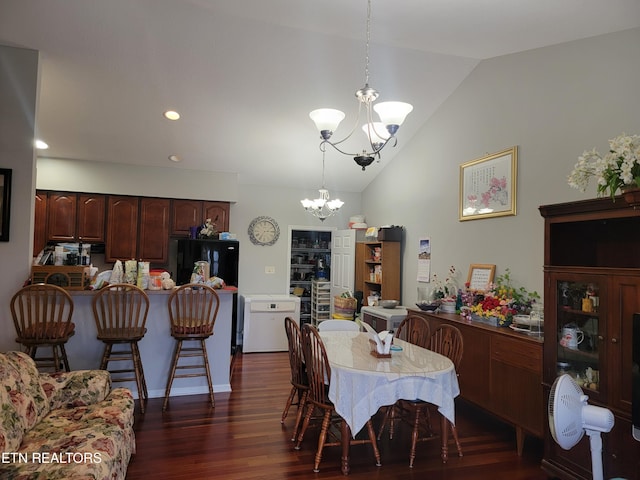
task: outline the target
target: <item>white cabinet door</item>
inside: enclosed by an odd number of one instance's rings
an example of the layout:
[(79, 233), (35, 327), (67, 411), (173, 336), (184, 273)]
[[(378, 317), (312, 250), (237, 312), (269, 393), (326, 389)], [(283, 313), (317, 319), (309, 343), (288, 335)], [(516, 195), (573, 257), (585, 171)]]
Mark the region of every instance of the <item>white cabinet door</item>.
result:
[(354, 292), (355, 274), (355, 254), (356, 230), (351, 229), (334, 231), (332, 238), (331, 257), (331, 312), (334, 312), (333, 298), (340, 295), (346, 291)]

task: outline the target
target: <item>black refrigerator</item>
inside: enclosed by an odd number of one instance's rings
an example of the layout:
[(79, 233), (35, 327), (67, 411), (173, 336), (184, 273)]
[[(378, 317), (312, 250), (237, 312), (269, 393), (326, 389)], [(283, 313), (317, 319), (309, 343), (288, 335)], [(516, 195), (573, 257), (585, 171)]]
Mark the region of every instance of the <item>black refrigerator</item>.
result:
[[(204, 240), (180, 239), (177, 243), (176, 268), (176, 277), (178, 286), (189, 283), (196, 261), (207, 261), (210, 265), (210, 276), (215, 276), (221, 278), (227, 286), (238, 287), (239, 242), (235, 240)], [(232, 353), (235, 353), (238, 343), (237, 304), (237, 291), (233, 299), (232, 326), (232, 336), (231, 343)]]
[(189, 283), (194, 267), (196, 261), (207, 261), (210, 265), (210, 276), (215, 276), (223, 279), (227, 286), (238, 286), (238, 276), (239, 242), (232, 240), (201, 240), (179, 239), (177, 249), (177, 269), (176, 276), (178, 285)]

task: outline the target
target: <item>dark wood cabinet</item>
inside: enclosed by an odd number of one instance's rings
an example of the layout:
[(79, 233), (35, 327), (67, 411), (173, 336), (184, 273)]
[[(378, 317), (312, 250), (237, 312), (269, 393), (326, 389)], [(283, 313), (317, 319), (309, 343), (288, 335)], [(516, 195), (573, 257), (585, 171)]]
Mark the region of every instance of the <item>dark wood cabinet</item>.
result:
[(105, 262), (112, 262), (120, 260), (136, 259), (137, 250), (139, 199), (138, 197), (119, 196), (109, 196), (107, 203), (107, 228), (105, 246)]
[(188, 236), (190, 227), (203, 224), (210, 217), (220, 231), (229, 231), (230, 202), (221, 202), (144, 197), (48, 191), (36, 191), (35, 203), (34, 248), (34, 257), (46, 246), (47, 242), (68, 242), (105, 243), (105, 262), (109, 263), (118, 260), (137, 259), (165, 266), (169, 259), (169, 235)]
[(195, 200), (173, 200), (171, 214), (171, 234), (177, 236), (188, 236), (190, 227), (204, 224), (207, 218), (211, 218), (212, 222), (215, 223), (219, 232), (229, 231), (229, 218), (230, 206), (229, 202), (219, 202)]
[(170, 203), (170, 199), (150, 198), (142, 198), (140, 201), (139, 232), (137, 258), (157, 264), (166, 264), (168, 261), (168, 244)]
[(440, 324), (450, 324), (455, 326), (463, 333), (464, 351), (458, 374), (461, 396), (464, 400), (469, 401), (495, 415), (502, 420), (514, 426), (516, 431), (516, 447), (519, 455), (522, 454), (526, 432), (542, 439), (546, 420), (546, 410), (543, 404), (542, 385), (542, 340), (538, 337), (514, 332), (510, 329), (469, 322), (454, 314), (437, 314), (410, 309), (408, 313), (423, 316), (429, 322), (432, 333)]
[(202, 224), (202, 201), (192, 200), (174, 200), (173, 203), (171, 215), (171, 235), (188, 236), (190, 232), (190, 227)]
[(77, 195), (74, 193), (50, 193), (47, 204), (47, 234), (48, 240), (60, 242), (70, 242), (74, 241), (76, 237), (77, 207)]
[(79, 194), (77, 204), (77, 222), (76, 239), (86, 243), (95, 243), (104, 242), (105, 238), (105, 206), (106, 204), (104, 195), (88, 194)]
[(81, 194), (65, 192), (57, 192), (37, 191), (35, 199), (34, 235), (34, 255), (38, 254), (49, 241), (56, 242), (76, 242), (81, 241), (91, 243), (100, 243), (105, 241), (105, 196), (98, 194)]
[[(632, 209), (621, 196), (612, 201), (609, 197), (598, 199), (543, 206), (539, 209), (545, 220), (545, 335), (543, 381), (545, 402), (558, 375), (568, 373), (579, 383), (592, 404), (610, 409), (616, 418), (613, 432), (602, 434), (604, 478), (620, 477), (630, 479), (639, 477), (640, 444), (631, 435), (633, 343), (632, 316), (640, 310), (640, 210)], [(561, 449), (546, 428), (543, 470), (551, 475), (563, 479), (588, 479), (592, 477), (589, 439), (585, 436), (577, 445), (568, 451)], [(577, 327), (582, 333), (582, 341), (573, 349), (560, 342), (564, 329)], [(588, 370), (597, 374), (590, 382), (586, 380)], [(591, 301), (582, 305), (584, 298)]]
[(209, 218), (217, 227), (217, 232), (224, 232), (229, 231), (229, 218), (230, 204), (227, 202), (221, 202), (203, 201), (203, 223)]
[(38, 191), (35, 196), (34, 234), (33, 256), (36, 256), (43, 250), (47, 243), (46, 227), (47, 215), (47, 203), (48, 197), (47, 193)]

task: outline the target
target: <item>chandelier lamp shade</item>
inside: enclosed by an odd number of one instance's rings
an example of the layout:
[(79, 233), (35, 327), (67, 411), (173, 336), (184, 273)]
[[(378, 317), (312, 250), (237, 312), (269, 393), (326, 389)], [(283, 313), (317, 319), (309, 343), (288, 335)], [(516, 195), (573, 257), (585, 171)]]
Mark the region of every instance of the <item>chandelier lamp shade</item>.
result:
[(323, 221), (327, 218), (335, 214), (345, 203), (339, 199), (335, 199), (331, 200), (328, 190), (324, 187), (325, 157), (325, 152), (323, 149), (322, 172), (322, 187), (319, 189), (320, 197), (312, 200), (307, 198), (300, 201), (305, 210), (312, 215)]
[[(373, 162), (376, 157), (380, 158), (380, 151), (393, 140), (393, 147), (397, 144), (396, 133), (408, 114), (413, 110), (413, 106), (407, 103), (395, 101), (390, 101), (374, 104), (380, 94), (377, 90), (369, 86), (369, 53), (371, 9), (371, 0), (368, 0), (366, 35), (365, 85), (356, 91), (355, 95), (358, 100), (358, 110), (355, 123), (347, 136), (340, 140), (332, 140), (334, 133), (346, 115), (342, 111), (330, 108), (322, 108), (311, 111), (309, 115), (314, 122), (321, 136), (320, 149), (324, 152), (328, 144), (344, 155), (352, 156), (356, 162), (363, 170)], [(341, 144), (351, 137), (361, 123), (360, 116), (365, 115), (365, 124), (361, 126), (369, 141), (367, 146), (360, 152), (352, 153), (345, 151)], [(380, 120), (374, 117), (374, 110)]]

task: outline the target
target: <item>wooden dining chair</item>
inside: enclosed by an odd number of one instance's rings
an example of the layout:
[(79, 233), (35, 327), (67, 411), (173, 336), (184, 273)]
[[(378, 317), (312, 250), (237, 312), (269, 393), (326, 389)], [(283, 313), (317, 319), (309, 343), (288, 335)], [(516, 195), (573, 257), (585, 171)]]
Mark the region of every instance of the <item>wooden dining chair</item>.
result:
[[(132, 284), (121, 284), (115, 283), (102, 288), (93, 297), (92, 306), (97, 332), (97, 338), (105, 344), (104, 350), (99, 369), (108, 370), (111, 374), (112, 382), (128, 382), (135, 381), (137, 388), (141, 414), (145, 412), (145, 404), (148, 399), (148, 392), (138, 343), (142, 340), (146, 332), (146, 323), (149, 307), (149, 298), (143, 290)], [(117, 365), (110, 369), (109, 363)], [(134, 374), (127, 376), (122, 374)]]
[[(415, 315), (408, 315), (401, 323), (396, 330), (394, 337), (424, 348), (428, 349), (431, 335), (430, 328), (428, 321), (421, 316)], [(395, 423), (398, 416), (403, 413), (410, 414), (412, 421), (410, 422), (414, 427), (414, 431), (418, 426), (416, 415), (420, 417), (422, 406), (414, 408), (414, 404), (425, 403), (420, 401), (400, 401), (391, 406), (384, 407), (385, 411), (380, 429), (377, 437), (379, 441), (386, 426), (389, 425), (389, 438), (393, 439), (395, 428)], [(402, 412), (403, 409), (409, 412)]]
[[(167, 407), (172, 384), (175, 378), (185, 378), (206, 376), (210, 395), (211, 405), (215, 408), (215, 402), (210, 368), (206, 346), (206, 341), (214, 332), (214, 326), (220, 304), (218, 295), (213, 288), (203, 284), (191, 283), (179, 287), (170, 294), (168, 301), (171, 335), (175, 338), (176, 343), (163, 403), (163, 412)], [(180, 365), (180, 359), (202, 358), (202, 363), (193, 364), (190, 360)], [(192, 347), (183, 346), (184, 342), (196, 342), (196, 346)], [(176, 370), (184, 371), (190, 369), (193, 373), (176, 374)]]
[[(341, 445), (341, 440), (333, 425), (332, 419), (339, 421), (344, 421), (335, 411), (335, 407), (328, 397), (328, 389), (331, 379), (331, 370), (324, 344), (317, 329), (313, 325), (305, 324), (302, 328), (302, 344), (309, 385), (309, 392), (308, 401), (323, 412), (322, 422), (314, 464), (314, 472), (318, 473), (324, 447)], [(368, 439), (349, 439), (351, 445), (368, 443), (372, 445), (377, 466), (381, 466), (381, 459), (371, 419), (369, 419), (366, 424)], [(314, 410), (310, 405), (306, 412), (296, 448), (299, 449)], [(332, 437), (332, 441), (327, 441), (328, 436)]]
[[(454, 365), (456, 372), (458, 372), (462, 361), (464, 350), (464, 344), (462, 335), (459, 329), (453, 325), (445, 324), (441, 324), (432, 334), (429, 348), (433, 351), (449, 358)], [(448, 420), (445, 421), (448, 424), (457, 447), (458, 454), (461, 458), (463, 455), (461, 445), (459, 440), (456, 426)], [(443, 462), (446, 462), (447, 453), (446, 451), (442, 453)], [(415, 456), (415, 447), (412, 447), (412, 455)]]
[(291, 373), (290, 380), (292, 387), (281, 418), (281, 423), (283, 423), (287, 416), (291, 406), (295, 404), (295, 398), (298, 397), (297, 404), (298, 407), (295, 424), (292, 435), (291, 441), (295, 441), (307, 401), (309, 390), (308, 379), (303, 356), (302, 345), (302, 334), (297, 322), (292, 317), (286, 317), (284, 321), (284, 325), (288, 341), (288, 353)]
[[(33, 284), (24, 287), (14, 294), (9, 305), (17, 335), (16, 341), (26, 347), (28, 353), (42, 370), (53, 368), (55, 372), (62, 370), (70, 371), (65, 345), (71, 336), (75, 335), (75, 325), (71, 322), (74, 306), (72, 298), (67, 291), (60, 287), (50, 284)], [(37, 350), (41, 347), (50, 347), (52, 351), (51, 357), (37, 357)]]

